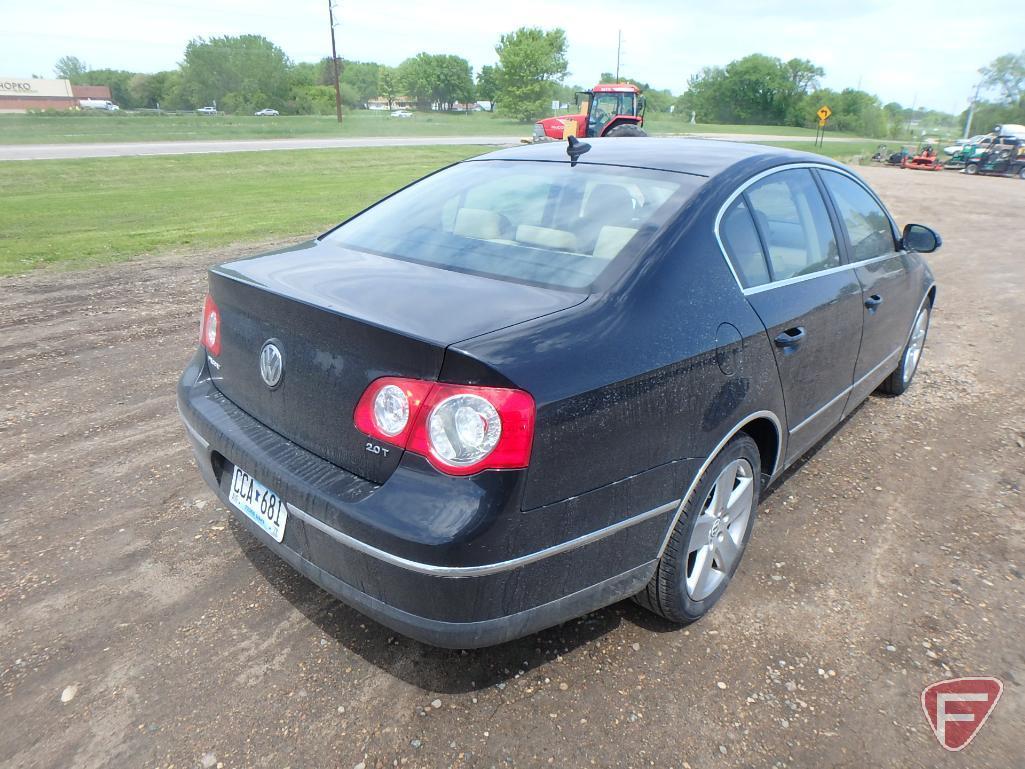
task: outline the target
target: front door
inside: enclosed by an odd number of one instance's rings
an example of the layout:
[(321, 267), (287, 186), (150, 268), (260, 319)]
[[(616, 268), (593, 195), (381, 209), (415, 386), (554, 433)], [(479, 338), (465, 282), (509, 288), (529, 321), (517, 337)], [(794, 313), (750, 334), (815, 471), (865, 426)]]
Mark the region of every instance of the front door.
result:
[(749, 210), (768, 268), (768, 282), (745, 289), (747, 298), (762, 320), (772, 344), (784, 395), (789, 436), (786, 454), (788, 461), (804, 453), (841, 419), (852, 382), (861, 341), (863, 308), (861, 287), (853, 271), (845, 267), (825, 202), (809, 168), (778, 171), (751, 185), (742, 196), (744, 206)]
[(819, 170), (819, 174), (832, 200), (841, 222), (850, 261), (863, 288), (864, 324), (860, 354), (855, 368), (853, 388), (847, 411), (852, 410), (879, 385), (882, 380), (896, 368), (917, 310), (918, 288), (908, 268), (910, 256), (899, 250), (895, 232), (889, 216), (874, 196), (853, 178), (838, 172)]

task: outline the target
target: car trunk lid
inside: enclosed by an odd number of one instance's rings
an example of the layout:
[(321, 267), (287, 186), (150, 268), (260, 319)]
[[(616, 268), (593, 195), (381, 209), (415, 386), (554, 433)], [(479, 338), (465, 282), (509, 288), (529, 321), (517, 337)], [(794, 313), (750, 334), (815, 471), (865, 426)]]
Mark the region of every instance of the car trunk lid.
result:
[[(214, 384), (233, 402), (281, 436), (347, 470), (377, 483), (383, 483), (398, 464), (402, 450), (372, 441), (354, 427), (353, 409), (369, 383), (385, 375), (436, 379), (441, 371), (446, 348), (454, 343), (579, 304), (586, 295), (471, 275), (347, 249), (335, 243), (316, 241), (265, 256), (224, 264), (210, 271), (210, 292), (220, 311), (221, 348), (210, 367)], [(281, 350), (284, 370), (279, 384), (269, 388), (260, 375), (260, 353), (269, 341)]]

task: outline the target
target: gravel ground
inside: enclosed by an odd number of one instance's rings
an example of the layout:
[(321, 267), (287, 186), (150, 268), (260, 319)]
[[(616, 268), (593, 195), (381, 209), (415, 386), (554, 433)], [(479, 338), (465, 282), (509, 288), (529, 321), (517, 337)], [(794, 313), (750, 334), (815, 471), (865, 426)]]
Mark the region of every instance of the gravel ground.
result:
[[(627, 601), (519, 642), (467, 653), (436, 650), (395, 635), (337, 602), (280, 563), (234, 523), (198, 478), (175, 414), (173, 385), (194, 343), (207, 266), (225, 254), (175, 255), (85, 272), (45, 272), (0, 281), (0, 499), (0, 766), (7, 767), (667, 767), (1021, 767), (1025, 761), (1021, 729), (1025, 719), (1025, 503), (1025, 371), (1023, 263), (1025, 184), (1015, 180), (870, 168), (864, 171), (901, 220), (931, 223), (944, 234), (946, 246), (932, 257), (940, 294), (926, 353), (914, 388), (897, 400), (874, 396), (766, 497), (747, 557), (725, 600), (705, 620), (685, 630), (667, 626)], [(964, 754), (946, 754), (930, 734), (918, 700), (923, 685), (957, 675), (996, 675), (1005, 682), (1004, 696), (986, 726)]]

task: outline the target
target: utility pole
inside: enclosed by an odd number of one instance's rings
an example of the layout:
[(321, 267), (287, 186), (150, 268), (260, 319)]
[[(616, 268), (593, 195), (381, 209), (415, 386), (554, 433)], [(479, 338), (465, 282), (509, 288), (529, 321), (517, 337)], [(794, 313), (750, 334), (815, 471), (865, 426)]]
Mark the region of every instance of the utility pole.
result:
[(337, 120), (341, 124), (343, 119), (342, 114), (340, 92), (339, 69), (336, 47), (335, 32), (335, 24), (333, 12), (334, 9), (333, 0), (328, 0), (329, 12), (329, 18), (331, 29), (332, 62), (333, 66), (334, 85), (336, 101), (336, 108)]
[(974, 113), (975, 106), (978, 100), (980, 88), (981, 88), (982, 82), (980, 81), (976, 86), (974, 95), (970, 102), (969, 108), (967, 114), (964, 130), (963, 139), (968, 139), (970, 134)]
[(622, 33), (621, 29), (618, 30), (617, 47), (617, 54), (616, 75), (615, 79), (618, 84), (620, 77), (620, 61), (621, 55)]

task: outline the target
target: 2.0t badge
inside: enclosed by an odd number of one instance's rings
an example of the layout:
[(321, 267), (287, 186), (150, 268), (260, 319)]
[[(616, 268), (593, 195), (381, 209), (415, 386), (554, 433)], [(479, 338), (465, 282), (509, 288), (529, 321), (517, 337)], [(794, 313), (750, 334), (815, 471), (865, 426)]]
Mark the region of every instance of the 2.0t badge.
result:
[(261, 350), (260, 359), (260, 374), (263, 381), (268, 387), (273, 389), (279, 385), (283, 374), (283, 359), (281, 351), (277, 345), (272, 340), (266, 342)]

